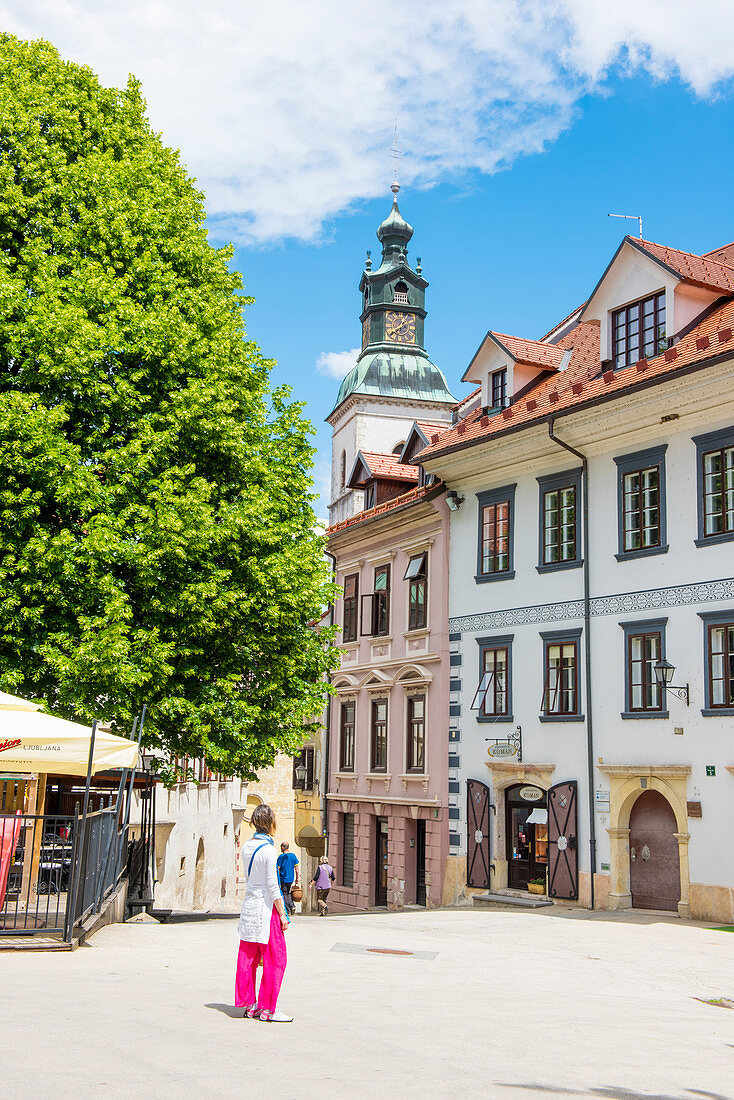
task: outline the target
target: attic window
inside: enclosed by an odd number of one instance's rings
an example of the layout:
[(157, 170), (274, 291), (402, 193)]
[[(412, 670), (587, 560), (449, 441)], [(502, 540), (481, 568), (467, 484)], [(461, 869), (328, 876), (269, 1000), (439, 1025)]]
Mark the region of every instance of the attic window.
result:
[(408, 287), (406, 283), (402, 281), (395, 284), (393, 295), (393, 302), (408, 303)]
[(654, 357), (667, 349), (665, 305), (665, 292), (661, 291), (649, 297), (612, 312), (612, 352), (615, 367), (623, 367), (634, 363), (641, 359)]
[(491, 408), (502, 408), (506, 406), (507, 402), (507, 369), (502, 369), (492, 373), (491, 378)]
[(400, 441), (393, 447), (392, 454), (398, 456), (401, 454), (405, 444), (405, 441)]

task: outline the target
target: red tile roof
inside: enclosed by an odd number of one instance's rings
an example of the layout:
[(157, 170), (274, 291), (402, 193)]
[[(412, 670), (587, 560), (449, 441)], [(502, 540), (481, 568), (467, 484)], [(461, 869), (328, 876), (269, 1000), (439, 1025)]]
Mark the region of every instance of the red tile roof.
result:
[(560, 321), (556, 324), (546, 333), (541, 337), (541, 341), (545, 342), (555, 333), (565, 325), (571, 321), (575, 316), (581, 312), (587, 303), (588, 302), (584, 301)]
[(374, 518), (400, 507), (406, 506), (424, 498), (431, 493), (442, 487), (435, 485), (417, 487), (370, 509), (361, 512), (326, 529), (325, 533), (327, 537), (369, 519)]
[(504, 432), (540, 422), (550, 414), (556, 415), (610, 394), (623, 394), (642, 379), (664, 378), (676, 374), (681, 368), (708, 361), (729, 350), (734, 358), (734, 300), (728, 300), (709, 313), (671, 348), (656, 357), (616, 370), (601, 371), (599, 355), (599, 322), (583, 322), (560, 342), (560, 346), (574, 348), (568, 368), (546, 379), (511, 406), (491, 416), (483, 416), (480, 409), (448, 431), (416, 457), (422, 461), (481, 441)]
[(734, 294), (734, 268), (709, 256), (700, 256), (641, 239), (629, 237), (629, 240), (653, 257), (668, 266), (686, 281), (705, 288)]
[(450, 425), (446, 422), (438, 422), (423, 420), (415, 420), (416, 424), (426, 437), (426, 438), (430, 440), (432, 434), (443, 431)]
[(526, 364), (541, 367), (547, 370), (558, 370), (563, 356), (563, 351), (559, 346), (490, 331), (489, 335), (493, 337), (505, 347), (515, 361)]
[(481, 395), (481, 386), (479, 386), (471, 392), (460, 401), (455, 408), (458, 410), (462, 409), (465, 405), (471, 402), (472, 400)]
[(395, 480), (417, 481), (419, 477), (419, 472), (417, 467), (401, 463), (397, 455), (375, 452), (361, 451), (360, 454), (373, 477), (387, 478)]
[(711, 258), (729, 266), (734, 267), (734, 241), (732, 243), (725, 245), (706, 253), (702, 254), (704, 258)]

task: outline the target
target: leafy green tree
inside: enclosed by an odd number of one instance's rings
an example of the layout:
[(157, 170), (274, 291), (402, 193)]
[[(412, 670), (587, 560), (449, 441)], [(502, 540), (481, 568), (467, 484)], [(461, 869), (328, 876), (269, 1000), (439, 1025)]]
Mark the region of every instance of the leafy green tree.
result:
[(311, 629), (333, 591), (312, 509), (310, 426), (285, 389), (269, 390), (270, 364), (244, 335), (242, 281), (228, 266), (232, 250), (212, 248), (207, 241), (203, 200), (174, 152), (150, 129), (138, 83), (132, 78), (124, 91), (104, 88), (88, 68), (65, 62), (48, 43), (23, 41), (0, 35), (0, 681), (5, 689), (45, 700), (54, 711), (73, 717), (112, 719), (124, 731), (142, 701), (149, 703), (148, 745), (207, 758), (213, 770), (247, 775), (302, 743), (303, 723), (322, 709), (325, 672), (336, 664), (331, 633)]

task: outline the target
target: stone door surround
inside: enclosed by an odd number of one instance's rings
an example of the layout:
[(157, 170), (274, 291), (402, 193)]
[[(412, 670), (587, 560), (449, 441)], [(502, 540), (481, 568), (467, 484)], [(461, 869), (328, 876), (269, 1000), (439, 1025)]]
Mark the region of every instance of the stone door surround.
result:
[(607, 830), (611, 847), (609, 909), (629, 909), (632, 904), (630, 885), (629, 824), (632, 807), (641, 794), (650, 790), (658, 791), (669, 803), (675, 815), (678, 830), (675, 834), (679, 849), (681, 895), (677, 910), (681, 917), (689, 917), (689, 887), (690, 883), (688, 849), (689, 837), (687, 821), (687, 780), (692, 768), (687, 765), (615, 765), (599, 763), (597, 769), (609, 777), (610, 795), (610, 824)]

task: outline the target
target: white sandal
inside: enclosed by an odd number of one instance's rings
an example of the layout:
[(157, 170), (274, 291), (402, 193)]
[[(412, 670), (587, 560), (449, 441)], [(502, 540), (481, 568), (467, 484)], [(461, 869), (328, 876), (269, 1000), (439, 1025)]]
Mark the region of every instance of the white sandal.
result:
[(259, 1019), (264, 1022), (293, 1022), (293, 1018), (277, 1010), (273, 1012), (261, 1011)]

